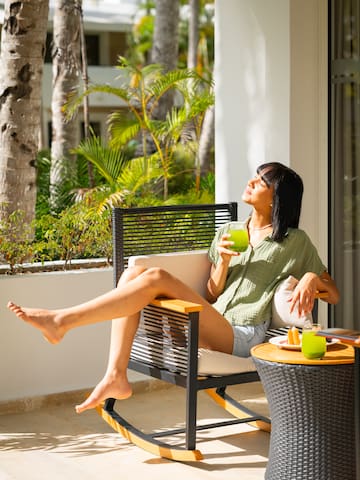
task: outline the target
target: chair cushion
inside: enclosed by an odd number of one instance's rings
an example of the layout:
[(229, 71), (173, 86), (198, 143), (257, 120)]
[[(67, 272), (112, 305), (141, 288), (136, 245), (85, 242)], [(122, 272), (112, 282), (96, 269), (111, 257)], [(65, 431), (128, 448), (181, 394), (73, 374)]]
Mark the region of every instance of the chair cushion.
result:
[(154, 267), (160, 267), (172, 274), (185, 283), (194, 290), (204, 296), (206, 292), (206, 286), (210, 273), (210, 269), (211, 265), (207, 254), (207, 250), (199, 250), (195, 251), (176, 252), (161, 254), (130, 256), (128, 266), (143, 266), (147, 268)]
[(241, 357), (216, 351), (200, 348), (198, 351), (198, 374), (201, 376), (217, 376), (228, 375), (238, 373), (257, 371), (251, 357)]
[(293, 291), (299, 281), (294, 276), (289, 276), (279, 284), (275, 292), (272, 304), (272, 319), (270, 328), (278, 328), (290, 326), (295, 326), (301, 328), (303, 327), (306, 321), (312, 321), (312, 314), (303, 314), (299, 317), (296, 307), (292, 313), (290, 312), (289, 301)]

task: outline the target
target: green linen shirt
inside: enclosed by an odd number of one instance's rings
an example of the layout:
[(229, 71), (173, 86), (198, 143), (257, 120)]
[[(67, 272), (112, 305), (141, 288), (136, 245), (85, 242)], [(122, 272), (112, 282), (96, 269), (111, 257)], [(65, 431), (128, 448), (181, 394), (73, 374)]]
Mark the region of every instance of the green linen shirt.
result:
[[(237, 256), (232, 257), (230, 263), (224, 290), (213, 305), (232, 325), (257, 325), (271, 318), (272, 300), (274, 293), (279, 282), (291, 275), (299, 279), (307, 272), (312, 272), (320, 276), (326, 269), (309, 237), (303, 230), (290, 228), (284, 240), (280, 243), (274, 241), (268, 236), (255, 247), (249, 246), (246, 251)], [(228, 230), (228, 223), (217, 231), (208, 253), (211, 263), (216, 265), (219, 259), (219, 254), (217, 250), (217, 245), (221, 237)]]

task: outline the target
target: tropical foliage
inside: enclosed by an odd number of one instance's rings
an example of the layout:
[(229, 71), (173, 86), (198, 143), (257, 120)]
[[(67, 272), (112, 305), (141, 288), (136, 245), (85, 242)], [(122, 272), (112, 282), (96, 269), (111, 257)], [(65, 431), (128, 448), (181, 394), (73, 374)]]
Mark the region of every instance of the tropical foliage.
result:
[[(7, 263), (14, 273), (23, 262), (63, 259), (66, 266), (75, 258), (101, 257), (110, 258), (111, 252), (110, 206), (140, 206), (182, 203), (210, 203), (214, 201), (215, 184), (213, 173), (201, 177), (198, 156), (199, 141), (206, 113), (214, 104), (211, 77), (213, 54), (213, 32), (204, 36), (204, 28), (211, 28), (212, 21), (206, 14), (206, 1), (202, 1), (201, 25), (199, 47), (199, 64), (193, 69), (185, 68), (187, 43), (186, 20), (180, 22), (180, 52), (177, 69), (169, 71), (166, 65), (149, 64), (155, 26), (153, 2), (145, 2), (146, 14), (135, 26), (129, 50), (129, 59), (119, 58), (118, 70), (119, 75), (114, 85), (91, 85), (83, 94), (72, 97), (64, 110), (69, 117), (74, 116), (82, 103), (94, 93), (103, 93), (115, 96), (123, 106), (108, 117), (108, 135), (106, 139), (97, 137), (93, 132), (74, 149), (69, 151), (75, 158), (73, 173), (62, 178), (60, 182), (51, 181), (53, 168), (50, 151), (43, 151), (38, 154), (36, 164), (37, 177), (36, 218), (32, 223), (25, 219), (25, 212), (17, 209), (0, 221), (0, 263)], [(159, 105), (170, 93), (174, 99), (174, 106), (168, 110), (165, 116), (157, 114)], [(56, 199), (56, 209), (51, 199), (55, 193)], [(89, 162), (92, 166), (90, 176)]]
[[(68, 106), (69, 115), (74, 114), (85, 96), (100, 92), (116, 96), (128, 108), (115, 111), (109, 118), (109, 145), (105, 147), (94, 137), (83, 142), (75, 151), (94, 164), (107, 181), (109, 193), (109, 205), (122, 204), (127, 195), (149, 193), (149, 189), (156, 195), (161, 181), (163, 200), (167, 201), (169, 194), (169, 182), (175, 174), (174, 165), (176, 156), (189, 154), (195, 158), (203, 120), (207, 108), (215, 103), (210, 83), (204, 81), (195, 71), (184, 69), (164, 73), (162, 65), (153, 64), (140, 68), (131, 64), (122, 57), (118, 66), (121, 73), (118, 78), (119, 86), (101, 85), (92, 85), (84, 94), (72, 99)], [(163, 120), (157, 119), (154, 113), (161, 98), (170, 91), (175, 91), (178, 97), (178, 106), (172, 108)], [(136, 148), (135, 157), (126, 163), (124, 154), (131, 146)], [(131, 188), (124, 183), (124, 178), (131, 179)], [(195, 176), (196, 170), (194, 162), (193, 171)]]

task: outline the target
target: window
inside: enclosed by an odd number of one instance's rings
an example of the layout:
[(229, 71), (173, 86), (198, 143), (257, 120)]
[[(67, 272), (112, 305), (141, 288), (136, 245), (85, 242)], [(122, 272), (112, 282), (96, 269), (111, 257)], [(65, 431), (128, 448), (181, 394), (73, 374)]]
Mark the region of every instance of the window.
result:
[[(101, 137), (101, 123), (99, 122), (90, 122), (90, 128), (94, 135), (98, 137)], [(85, 126), (84, 122), (81, 122), (81, 126), (80, 131), (81, 140), (84, 139), (85, 135)]]
[(359, 65), (360, 51), (360, 0), (331, 0), (329, 4), (330, 20), (329, 26), (330, 36), (330, 127), (331, 199), (330, 218), (331, 257), (332, 273), (340, 289), (341, 301), (332, 311), (331, 323), (336, 326), (360, 329), (360, 298), (357, 287), (360, 283), (360, 69)]
[[(101, 123), (97, 121), (93, 122), (89, 122), (92, 130), (96, 136), (100, 137), (101, 135)], [(50, 120), (47, 124), (47, 140), (48, 138), (47, 144), (48, 148), (51, 148), (52, 138), (52, 123)], [(84, 139), (84, 122), (80, 122), (80, 140)]]
[[(100, 40), (99, 35), (94, 34), (85, 35), (86, 47), (87, 59), (88, 65), (100, 65)], [(45, 63), (52, 63), (52, 50), (53, 34), (49, 32), (47, 33), (46, 42), (45, 59)]]

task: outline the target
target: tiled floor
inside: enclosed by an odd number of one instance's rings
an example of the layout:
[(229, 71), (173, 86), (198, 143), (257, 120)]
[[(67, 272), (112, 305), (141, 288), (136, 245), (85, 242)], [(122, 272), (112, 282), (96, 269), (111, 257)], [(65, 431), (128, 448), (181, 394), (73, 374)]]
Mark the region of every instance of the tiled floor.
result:
[[(0, 480), (122, 480), (142, 478), (149, 480), (174, 480), (178, 479), (258, 480), (263, 479), (267, 462), (269, 435), (246, 424), (230, 426), (198, 432), (197, 446), (204, 455), (204, 460), (185, 464), (156, 457), (133, 445), (116, 433), (93, 411), (77, 415), (73, 408), (73, 403), (64, 403), (59, 406), (47, 406), (30, 412), (0, 415)], [(143, 426), (145, 430), (155, 428), (172, 428), (182, 424), (184, 401), (184, 390), (177, 387), (138, 392), (130, 399), (117, 403), (117, 409), (122, 415)], [(260, 383), (254, 383), (243, 386), (232, 387), (230, 391), (238, 398), (244, 398), (246, 405), (268, 415), (267, 406)], [(224, 412), (202, 391), (199, 395), (199, 417), (211, 421), (223, 418)]]

